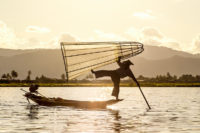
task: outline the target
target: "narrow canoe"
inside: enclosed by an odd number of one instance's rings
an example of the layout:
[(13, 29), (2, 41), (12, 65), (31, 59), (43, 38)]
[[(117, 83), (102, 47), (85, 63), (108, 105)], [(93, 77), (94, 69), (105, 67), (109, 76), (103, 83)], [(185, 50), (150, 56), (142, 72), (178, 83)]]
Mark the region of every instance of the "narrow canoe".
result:
[(33, 101), (39, 105), (46, 106), (67, 106), (79, 108), (105, 108), (109, 105), (115, 104), (123, 100), (124, 99), (117, 100), (111, 99), (113, 100), (101, 101), (84, 101), (70, 100), (59, 98), (48, 98), (43, 96), (39, 96), (35, 94), (31, 93), (25, 93), (25, 95), (24, 96), (29, 99)]

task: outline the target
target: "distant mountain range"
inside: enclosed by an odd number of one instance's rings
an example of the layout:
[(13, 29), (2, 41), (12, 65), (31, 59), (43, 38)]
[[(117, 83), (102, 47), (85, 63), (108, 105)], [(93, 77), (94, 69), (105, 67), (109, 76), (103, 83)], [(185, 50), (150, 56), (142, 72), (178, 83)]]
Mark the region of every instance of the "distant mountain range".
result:
[[(61, 74), (65, 73), (64, 70), (64, 65), (63, 60), (60, 49), (42, 49), (22, 50), (0, 49), (0, 76), (5, 73), (9, 73), (13, 70), (17, 71), (20, 79), (24, 79), (27, 75), (29, 69), (32, 73), (32, 78), (43, 75), (54, 78), (60, 78)], [(187, 74), (200, 75), (200, 55), (198, 54), (195, 55), (185, 52), (173, 50), (169, 48), (163, 47), (149, 46), (145, 46), (145, 51), (141, 55), (131, 58), (135, 65), (132, 68), (132, 69), (136, 76), (141, 75), (147, 76), (151, 77), (169, 72), (173, 75), (179, 76), (183, 74)], [(109, 69), (116, 68), (116, 64), (114, 64), (104, 67), (104, 69)]]
[(147, 59), (154, 60), (165, 59), (175, 56), (177, 56), (189, 58), (200, 58), (200, 54), (191, 54), (186, 52), (174, 50), (170, 48), (165, 47), (151, 46), (146, 46), (148, 45), (144, 46), (144, 50), (145, 49), (143, 53), (139, 55), (139, 56), (143, 57)]

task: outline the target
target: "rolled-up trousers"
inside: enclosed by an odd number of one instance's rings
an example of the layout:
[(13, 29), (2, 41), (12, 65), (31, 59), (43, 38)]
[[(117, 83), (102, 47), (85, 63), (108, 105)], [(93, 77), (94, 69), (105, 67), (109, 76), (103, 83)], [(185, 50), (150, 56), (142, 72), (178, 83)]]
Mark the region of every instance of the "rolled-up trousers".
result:
[(112, 92), (112, 96), (118, 97), (119, 93), (120, 89), (119, 91), (120, 78), (119, 74), (114, 70), (99, 70), (101, 71), (97, 71), (93, 74), (95, 74), (96, 78), (105, 77), (111, 77), (111, 79), (114, 85), (114, 87)]

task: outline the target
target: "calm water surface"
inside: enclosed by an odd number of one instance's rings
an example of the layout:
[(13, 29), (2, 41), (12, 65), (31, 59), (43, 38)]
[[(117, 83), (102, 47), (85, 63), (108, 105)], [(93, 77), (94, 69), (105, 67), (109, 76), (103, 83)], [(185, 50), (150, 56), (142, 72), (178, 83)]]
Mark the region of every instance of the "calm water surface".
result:
[[(121, 88), (120, 97), (125, 99), (121, 102), (111, 106), (103, 110), (93, 110), (79, 109), (67, 107), (50, 107), (38, 106), (33, 104), (29, 105), (23, 96), (23, 92), (18, 87), (8, 87), (6, 88), (0, 88), (0, 132), (5, 133), (12, 133), (20, 132), (18, 133), (29, 132), (34, 133), (43, 132), (56, 133), (85, 132), (93, 133), (103, 132), (110, 133), (114, 132), (131, 133), (135, 132), (142, 133), (153, 133), (162, 132), (166, 133), (170, 132), (191, 133), (200, 133), (200, 88), (152, 88), (150, 87), (142, 88), (152, 108), (151, 110), (147, 110), (147, 107), (142, 96), (137, 88)], [(39, 91), (43, 94), (49, 97), (61, 97), (66, 99), (83, 100), (104, 100), (111, 99), (111, 87), (98, 87), (94, 88), (86, 87), (41, 87)], [(29, 88), (23, 88), (27, 90)]]

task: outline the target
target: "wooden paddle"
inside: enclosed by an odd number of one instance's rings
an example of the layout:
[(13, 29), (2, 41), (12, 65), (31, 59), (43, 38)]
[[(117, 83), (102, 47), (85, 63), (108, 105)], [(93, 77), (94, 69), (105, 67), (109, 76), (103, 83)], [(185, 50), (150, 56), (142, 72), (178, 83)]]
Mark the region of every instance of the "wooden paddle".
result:
[[(35, 92), (37, 93), (46, 98), (48, 98), (37, 91)], [(22, 89), (19, 89), (23, 91), (27, 93), (29, 92), (21, 88)]]
[(145, 101), (148, 106), (150, 110), (151, 108), (143, 92), (141, 88), (139, 87), (141, 86), (138, 86), (140, 91), (142, 95), (145, 100)]

